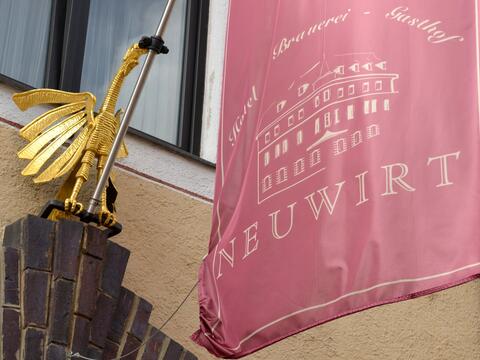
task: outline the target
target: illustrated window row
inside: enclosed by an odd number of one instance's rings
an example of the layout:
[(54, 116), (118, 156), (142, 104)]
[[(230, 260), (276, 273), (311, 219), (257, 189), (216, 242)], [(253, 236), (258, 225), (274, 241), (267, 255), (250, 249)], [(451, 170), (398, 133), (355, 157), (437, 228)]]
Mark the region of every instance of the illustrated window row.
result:
[[(265, 176), (262, 182), (262, 190), (264, 193), (268, 191), (272, 188), (274, 184), (279, 185), (288, 181), (289, 178), (289, 168), (285, 166), (280, 168), (272, 174)], [(306, 171), (306, 158), (301, 158), (296, 160), (290, 168), (291, 175), (290, 176), (295, 177), (299, 176)], [(308, 157), (308, 164), (309, 168), (313, 168), (321, 163), (321, 153), (319, 149), (316, 149), (311, 152)]]
[[(306, 116), (306, 109), (308, 104), (306, 104), (297, 110), (293, 110), (286, 118), (287, 128), (294, 126), (297, 121), (305, 120)], [(340, 87), (336, 89), (337, 99), (342, 99), (345, 95), (345, 91), (347, 91), (350, 97), (356, 94), (356, 84), (351, 84), (346, 87)], [(361, 93), (364, 94), (370, 93), (371, 86), (371, 81), (365, 81), (361, 83)], [(377, 100), (372, 100), (372, 107), (370, 111), (370, 105), (365, 105), (366, 106), (364, 113), (367, 114), (377, 112)], [(334, 89), (331, 87), (323, 91), (323, 102), (326, 103), (331, 99), (331, 94)], [(281, 135), (282, 121), (274, 126), (273, 131), (273, 138), (275, 138)], [(383, 80), (374, 80), (374, 88), (376, 92), (381, 92), (384, 88)], [(322, 104), (321, 95), (318, 95), (313, 98), (314, 108), (319, 109)], [(271, 142), (272, 138), (270, 130), (264, 136), (265, 145)], [(353, 119), (352, 106), (348, 106), (348, 119)], [(285, 105), (286, 101), (282, 101), (277, 106), (277, 111), (281, 111)], [(387, 98), (384, 102), (384, 110), (389, 111), (389, 101)], [(365, 100), (365, 104), (369, 104), (369, 100)], [(334, 111), (338, 113), (338, 109)]]

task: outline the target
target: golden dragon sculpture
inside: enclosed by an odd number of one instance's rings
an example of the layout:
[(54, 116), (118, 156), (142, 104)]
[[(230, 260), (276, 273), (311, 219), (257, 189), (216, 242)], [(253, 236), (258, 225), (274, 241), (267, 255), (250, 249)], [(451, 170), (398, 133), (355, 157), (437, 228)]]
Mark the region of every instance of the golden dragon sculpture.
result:
[[(115, 112), (120, 91), (125, 79), (134, 67), (138, 65), (140, 57), (148, 52), (148, 49), (140, 48), (138, 44), (134, 44), (127, 50), (122, 63), (116, 75), (113, 80), (98, 114), (94, 114), (96, 99), (94, 95), (88, 92), (74, 93), (49, 89), (36, 89), (13, 95), (13, 101), (23, 111), (33, 106), (41, 104), (55, 104), (62, 105), (39, 116), (26, 126), (20, 130), (20, 135), (30, 142), (18, 152), (19, 158), (31, 160), (21, 173), (25, 176), (35, 176), (34, 183), (46, 183), (70, 173), (57, 195), (58, 199), (64, 202), (65, 213), (77, 215), (83, 211), (84, 207), (78, 199), (82, 186), (88, 181), (90, 172), (96, 161), (97, 181), (101, 175), (118, 129), (120, 120), (120, 112)], [(113, 205), (107, 199), (107, 190), (103, 190), (99, 215), (99, 223), (105, 226), (113, 226), (116, 222)], [(125, 157), (128, 153), (124, 143), (117, 157)], [(60, 156), (53, 159), (59, 149), (64, 149)], [(67, 145), (65, 149), (61, 147)]]

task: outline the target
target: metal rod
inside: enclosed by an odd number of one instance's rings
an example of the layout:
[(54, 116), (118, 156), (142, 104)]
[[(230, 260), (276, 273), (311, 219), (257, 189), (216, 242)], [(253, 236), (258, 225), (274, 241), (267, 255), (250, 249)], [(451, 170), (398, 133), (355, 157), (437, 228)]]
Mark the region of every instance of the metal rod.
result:
[[(113, 143), (111, 151), (107, 159), (104, 170), (98, 182), (88, 207), (87, 212), (91, 214), (95, 213), (97, 207), (101, 201), (101, 196), (109, 179), (111, 171), (117, 157), (117, 155), (127, 131), (134, 111), (146, 80), (155, 56), (156, 52), (150, 49), (143, 65), (128, 104), (117, 134)], [(159, 24), (155, 35), (161, 37), (163, 36), (168, 20), (174, 6), (175, 0), (168, 0), (167, 4)]]

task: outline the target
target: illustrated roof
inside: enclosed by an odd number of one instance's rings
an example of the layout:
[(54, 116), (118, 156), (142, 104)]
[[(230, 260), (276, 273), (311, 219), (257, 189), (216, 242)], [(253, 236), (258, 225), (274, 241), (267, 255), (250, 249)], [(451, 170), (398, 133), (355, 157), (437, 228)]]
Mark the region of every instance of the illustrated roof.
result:
[(283, 99), (279, 99), (271, 104), (262, 115), (262, 120), (261, 130), (269, 126), (272, 122), (290, 109), (313, 92), (319, 89), (332, 80), (339, 78), (346, 78), (352, 76), (373, 73), (386, 72), (387, 68), (387, 63), (372, 53), (351, 53), (332, 56), (331, 60), (324, 60), (316, 63), (297, 78), (291, 84), (288, 88)]

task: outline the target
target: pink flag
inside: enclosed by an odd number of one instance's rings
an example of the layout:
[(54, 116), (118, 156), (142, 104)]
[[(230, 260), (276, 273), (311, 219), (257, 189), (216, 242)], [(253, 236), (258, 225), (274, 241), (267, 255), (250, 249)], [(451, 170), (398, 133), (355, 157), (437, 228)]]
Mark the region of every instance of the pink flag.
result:
[(478, 0), (305, 0), (285, 1), (231, 0), (227, 37), (215, 201), (209, 253), (201, 266), (199, 292), (201, 326), (192, 338), (217, 356), (238, 358), (298, 332), (348, 314), (374, 306), (423, 295), (473, 279), (480, 272), (479, 111)]

